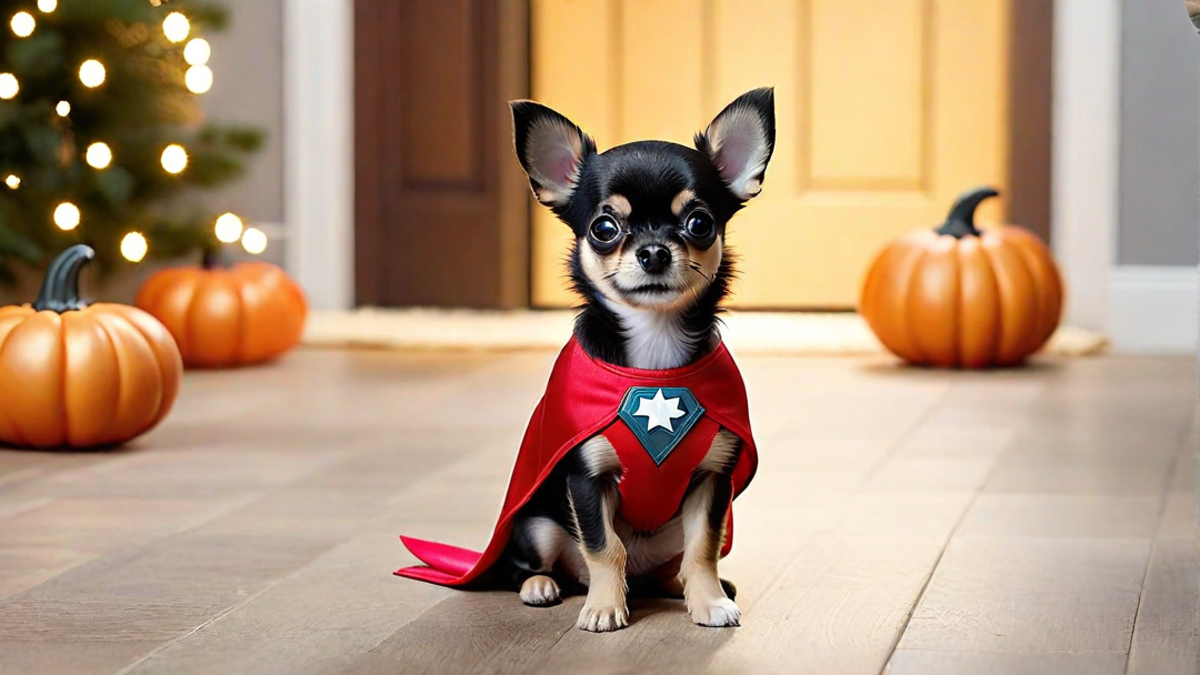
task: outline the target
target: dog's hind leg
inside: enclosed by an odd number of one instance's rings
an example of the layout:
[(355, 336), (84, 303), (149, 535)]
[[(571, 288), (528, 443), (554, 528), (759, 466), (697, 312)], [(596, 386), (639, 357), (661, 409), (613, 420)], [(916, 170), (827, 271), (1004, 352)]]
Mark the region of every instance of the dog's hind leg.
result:
[(541, 607), (556, 605), (561, 601), (561, 591), (556, 581), (551, 576), (539, 574), (528, 577), (522, 584), (520, 591), (520, 597), (523, 603), (530, 606)]
[(569, 533), (552, 518), (541, 515), (521, 518), (515, 523), (509, 545), (507, 559), (510, 565), (513, 579), (519, 586), (521, 599), (527, 606), (551, 606), (559, 603), (561, 599), (561, 589), (551, 574), (561, 555), (575, 545)]

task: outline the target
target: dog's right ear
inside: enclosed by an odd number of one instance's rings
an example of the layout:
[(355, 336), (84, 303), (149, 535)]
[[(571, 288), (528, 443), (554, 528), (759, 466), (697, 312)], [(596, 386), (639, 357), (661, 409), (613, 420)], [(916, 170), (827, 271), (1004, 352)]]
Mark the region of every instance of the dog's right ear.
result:
[(539, 202), (550, 207), (561, 207), (568, 203), (575, 190), (584, 161), (595, 152), (594, 142), (566, 117), (547, 107), (537, 103), (523, 100), (510, 102), (513, 118), (515, 152), (528, 177), (534, 193)]

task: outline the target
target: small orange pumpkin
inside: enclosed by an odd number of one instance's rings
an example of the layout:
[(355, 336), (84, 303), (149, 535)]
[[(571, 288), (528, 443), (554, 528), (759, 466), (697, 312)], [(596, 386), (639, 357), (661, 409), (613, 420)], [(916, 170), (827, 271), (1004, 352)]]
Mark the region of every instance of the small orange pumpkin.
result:
[(974, 226), (974, 212), (981, 201), (999, 194), (986, 186), (962, 194), (951, 209), (947, 222), (935, 229), (912, 232), (889, 245), (873, 262), (863, 286), (859, 310), (876, 336), (892, 352), (910, 363), (943, 367), (981, 368), (1016, 365), (1043, 346), (1059, 325), (1064, 293), (1059, 273), (1047, 247), (1034, 234), (1016, 226), (1004, 226), (981, 231)]
[(150, 430), (165, 418), (175, 401), (182, 375), (181, 357), (172, 336), (156, 319), (132, 306), (102, 303), (87, 305), (79, 299), (78, 278), (81, 267), (95, 256), (87, 245), (76, 245), (63, 252), (49, 267), (39, 297), (33, 305), (0, 307), (0, 442), (19, 447), (48, 448), (60, 447), (81, 448), (124, 443)]
[(303, 292), (278, 266), (262, 262), (247, 262), (228, 267), (220, 265), (213, 254), (206, 253), (202, 266), (166, 269), (153, 274), (137, 293), (135, 304), (160, 320), (176, 339), (186, 365), (190, 367), (217, 368), (255, 364), (273, 359), (293, 348), (300, 341), (308, 307)]

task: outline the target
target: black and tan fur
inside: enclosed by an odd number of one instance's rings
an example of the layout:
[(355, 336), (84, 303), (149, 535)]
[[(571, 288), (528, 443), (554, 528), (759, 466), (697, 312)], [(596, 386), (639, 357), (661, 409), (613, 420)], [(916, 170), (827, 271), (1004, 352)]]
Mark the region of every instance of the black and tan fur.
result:
[[(589, 356), (622, 366), (657, 369), (681, 367), (707, 354), (719, 342), (718, 317), (733, 274), (732, 257), (725, 245), (726, 223), (759, 191), (775, 144), (773, 90), (759, 89), (744, 94), (724, 109), (695, 140), (695, 148), (659, 141), (630, 142), (598, 154), (594, 141), (564, 116), (530, 100), (512, 103), (515, 149), (537, 199), (552, 210), (576, 235), (569, 262), (572, 282), (583, 299), (575, 325), (575, 337)], [(612, 631), (629, 624), (626, 596), (631, 588), (648, 594), (683, 597), (694, 622), (708, 626), (736, 626), (740, 619), (733, 586), (717, 575), (734, 467), (741, 450), (741, 440), (723, 428), (694, 475), (676, 517), (656, 532), (635, 532), (617, 516), (621, 467), (614, 449), (603, 436), (595, 436), (570, 451), (518, 516), (503, 561), (526, 605), (557, 604), (565, 585), (587, 587), (587, 598), (577, 625), (587, 631)]]

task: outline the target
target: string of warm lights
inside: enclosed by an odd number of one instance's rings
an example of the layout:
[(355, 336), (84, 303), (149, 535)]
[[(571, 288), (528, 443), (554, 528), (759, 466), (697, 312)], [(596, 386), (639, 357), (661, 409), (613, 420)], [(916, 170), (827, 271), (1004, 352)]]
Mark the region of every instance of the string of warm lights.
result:
[[(184, 76), (184, 84), (189, 91), (198, 95), (206, 93), (213, 87), (214, 75), (208, 65), (212, 52), (210, 43), (202, 38), (187, 39), (191, 33), (191, 23), (183, 13), (174, 10), (164, 18), (161, 27), (166, 40), (176, 44), (184, 42), (183, 57), (188, 66)], [(262, 230), (245, 226), (241, 218), (232, 213), (225, 213), (216, 219), (214, 227), (219, 242), (230, 244), (240, 241), (244, 250), (255, 255), (263, 253), (268, 246), (268, 237)], [(189, 160), (186, 148), (174, 142), (163, 149), (160, 160), (163, 171), (176, 176), (186, 170)], [(78, 72), (79, 82), (92, 90), (103, 86), (107, 79), (107, 71), (103, 63), (93, 58), (81, 62)], [(136, 263), (144, 259), (149, 249), (148, 241), (142, 233), (134, 231), (125, 234), (120, 243), (120, 251), (126, 260)], [(115, 159), (112, 148), (104, 141), (94, 141), (86, 147), (84, 158), (87, 164), (97, 170), (107, 169)], [(53, 211), (53, 222), (61, 230), (70, 231), (80, 226), (83, 217), (80, 210), (73, 202), (63, 201)], [(14, 13), (9, 22), (9, 27), (16, 38), (28, 38), (37, 30), (37, 20), (33, 14), (24, 10)], [(0, 100), (13, 100), (20, 92), (20, 83), (13, 73), (0, 71)], [(44, 14), (55, 12), (59, 0), (37, 0), (37, 9)], [(62, 100), (55, 107), (55, 113), (61, 118), (69, 118), (72, 108), (70, 101)], [(11, 190), (18, 190), (22, 181), (18, 175), (8, 174), (3, 183)], [(165, 4), (168, 0), (148, 0), (154, 8)]]
[(36, 21), (32, 14), (25, 11), (20, 11), (15, 14), (11, 20), (10, 25), (13, 32), (17, 37), (24, 38), (29, 37), (33, 33), (36, 26)]
[(54, 211), (53, 218), (56, 225), (61, 229), (65, 231), (69, 231), (74, 229), (81, 223), (81, 213), (77, 206), (70, 202), (63, 202), (58, 205)]

